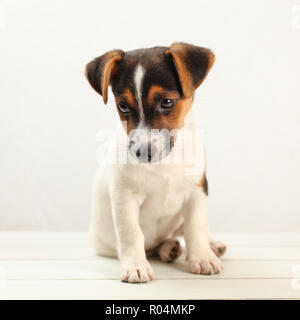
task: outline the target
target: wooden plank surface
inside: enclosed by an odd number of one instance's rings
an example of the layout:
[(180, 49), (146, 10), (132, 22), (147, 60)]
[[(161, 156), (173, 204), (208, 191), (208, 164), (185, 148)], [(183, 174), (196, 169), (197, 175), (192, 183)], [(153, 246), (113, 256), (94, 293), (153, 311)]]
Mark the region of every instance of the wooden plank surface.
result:
[(87, 233), (77, 232), (0, 232), (0, 299), (154, 299), (266, 299), (300, 299), (300, 234), (241, 234), (219, 233), (214, 237), (223, 241), (227, 244), (228, 248), (223, 260), (226, 269), (220, 274), (211, 276), (194, 275), (189, 273), (183, 256), (175, 264), (166, 264), (154, 259), (150, 261), (154, 268), (156, 278), (153, 282), (146, 284), (126, 284), (119, 281), (120, 265), (118, 260), (110, 258), (99, 257), (95, 255), (89, 241)]
[[(11, 245), (16, 244), (21, 244), (25, 245), (30, 244), (34, 245), (43, 244), (56, 245), (54, 244), (72, 245), (76, 244), (85, 245), (90, 245), (89, 237), (87, 232), (48, 232), (34, 231), (30, 232), (26, 231), (0, 231), (0, 246), (7, 244)], [(212, 234), (214, 239), (223, 241), (226, 245), (237, 246), (291, 246), (300, 246), (300, 233), (234, 233), (216, 232)]]
[[(16, 244), (10, 245), (8, 244), (4, 245), (0, 245), (0, 260), (30, 260), (28, 259), (37, 260), (85, 260), (97, 260), (98, 258), (94, 253), (92, 246), (80, 245), (81, 244), (74, 245), (54, 244), (52, 245), (39, 243), (35, 245), (32, 244), (28, 245), (23, 244), (21, 245)], [(300, 247), (294, 246), (277, 246), (261, 246), (257, 247), (241, 246), (229, 246), (224, 256), (224, 260), (300, 260)]]
[[(99, 261), (67, 261), (39, 260), (35, 261), (29, 260), (5, 260), (1, 261), (0, 266), (6, 270), (6, 278), (9, 280), (28, 280), (32, 279), (37, 280), (58, 280), (56, 279), (69, 280), (109, 279), (119, 280), (120, 276), (120, 264), (118, 260), (109, 258), (100, 258)], [(151, 259), (150, 262), (154, 269), (156, 279), (205, 279), (209, 278), (220, 279), (281, 279), (293, 279), (296, 275), (295, 271), (298, 266), (300, 270), (300, 261), (296, 260), (286, 261), (251, 261), (224, 261), (225, 268), (223, 272), (219, 274), (210, 276), (200, 275), (195, 275), (188, 272), (188, 267), (186, 261), (181, 261), (170, 264)], [(300, 278), (300, 271), (298, 276)]]
[(0, 299), (106, 299), (207, 299), (299, 299), (300, 294), (299, 290), (294, 290), (290, 279), (236, 279), (232, 280), (220, 279), (205, 279), (194, 280), (188, 279), (172, 280), (158, 280), (145, 284), (129, 284), (114, 280), (10, 280), (5, 288), (0, 289)]

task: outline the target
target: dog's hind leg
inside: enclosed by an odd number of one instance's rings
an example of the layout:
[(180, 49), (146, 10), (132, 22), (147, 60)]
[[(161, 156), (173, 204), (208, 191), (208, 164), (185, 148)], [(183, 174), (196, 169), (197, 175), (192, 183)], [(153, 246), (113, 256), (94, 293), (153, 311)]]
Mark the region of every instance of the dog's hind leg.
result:
[(169, 263), (173, 262), (178, 258), (179, 258), (182, 253), (182, 249), (179, 241), (175, 239), (165, 239), (157, 248), (157, 253), (160, 258), (163, 262), (167, 262)]
[[(210, 241), (209, 239), (211, 249), (213, 250), (217, 257), (219, 257), (223, 256), (226, 251), (227, 247), (222, 242), (214, 240), (213, 240), (210, 235)], [(182, 224), (175, 232), (172, 236), (173, 237), (182, 236), (184, 232), (184, 225), (182, 222)]]
[(146, 251), (147, 258), (148, 257), (159, 257), (163, 262), (167, 262), (169, 263), (173, 262), (178, 258), (179, 258), (182, 253), (182, 249), (180, 244), (178, 240), (174, 239), (166, 239), (158, 246), (153, 249), (150, 249)]
[[(165, 262), (172, 262), (179, 258), (182, 253), (182, 248), (178, 240), (174, 239), (168, 239), (164, 241), (163, 241), (161, 245), (154, 251), (149, 254), (159, 256), (162, 261)], [(222, 242), (210, 239), (210, 246), (212, 250), (213, 250), (217, 257), (219, 257), (223, 256), (226, 251), (227, 248)]]
[[(178, 240), (174, 239), (166, 239), (166, 240), (162, 242), (159, 246), (153, 249), (149, 250), (146, 251), (147, 257), (158, 257), (164, 262), (173, 262), (182, 255), (182, 248)], [(222, 242), (211, 239), (210, 240), (210, 246), (212, 250), (213, 250), (217, 257), (219, 257), (223, 256), (226, 251), (227, 248)]]
[(226, 247), (222, 242), (211, 239), (210, 240), (210, 246), (213, 251), (217, 257), (219, 257), (223, 256), (226, 251), (227, 248)]

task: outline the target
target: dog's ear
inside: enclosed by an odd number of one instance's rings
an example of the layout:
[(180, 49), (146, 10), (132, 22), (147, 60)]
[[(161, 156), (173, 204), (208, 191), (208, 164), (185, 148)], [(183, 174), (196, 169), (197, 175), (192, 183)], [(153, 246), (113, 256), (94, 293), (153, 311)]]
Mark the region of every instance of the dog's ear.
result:
[(107, 104), (108, 92), (108, 87), (111, 83), (113, 76), (117, 74), (118, 68), (118, 62), (123, 59), (124, 53), (122, 50), (113, 50), (101, 56), (96, 58), (86, 65), (85, 71), (85, 75), (88, 80), (90, 84), (95, 90), (97, 92), (102, 95), (104, 103)]
[(184, 43), (173, 43), (166, 52), (166, 54), (171, 56), (174, 64), (177, 71), (183, 94), (184, 97), (188, 98), (192, 96), (194, 92), (200, 85), (204, 80), (215, 61), (215, 56), (213, 52), (209, 49), (188, 44)]

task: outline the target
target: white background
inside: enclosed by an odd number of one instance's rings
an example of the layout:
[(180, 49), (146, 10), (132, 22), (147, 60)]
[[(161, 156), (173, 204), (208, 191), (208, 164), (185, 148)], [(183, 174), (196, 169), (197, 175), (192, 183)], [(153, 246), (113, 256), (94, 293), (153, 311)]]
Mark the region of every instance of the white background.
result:
[(86, 230), (89, 221), (91, 184), (96, 167), (96, 134), (99, 129), (114, 127), (117, 120), (116, 111), (112, 103), (105, 107), (101, 99), (89, 86), (83, 75), (84, 65), (96, 56), (115, 48), (127, 50), (158, 45), (169, 45), (176, 40), (212, 48), (216, 55), (216, 62), (206, 81), (197, 92), (195, 111), (197, 120), (205, 131), (207, 148), (210, 195), (210, 229), (217, 231), (300, 231), (300, 203), (299, 199), (300, 177), (300, 1), (251, 1), (233, 0), (227, 1), (171, 0), (133, 1), (129, 0), (99, 1), (57, 1), (11, 0), (0, 2), (0, 158), (0, 229), (59, 230)]

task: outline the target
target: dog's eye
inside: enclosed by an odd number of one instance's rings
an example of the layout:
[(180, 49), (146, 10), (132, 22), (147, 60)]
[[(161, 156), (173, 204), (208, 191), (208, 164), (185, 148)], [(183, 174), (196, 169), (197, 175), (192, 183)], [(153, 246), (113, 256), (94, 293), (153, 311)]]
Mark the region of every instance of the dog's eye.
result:
[(124, 114), (128, 114), (130, 111), (129, 107), (124, 103), (119, 103), (118, 106), (119, 110)]
[(170, 99), (162, 99), (161, 104), (161, 108), (164, 110), (170, 110), (174, 105), (174, 100)]

